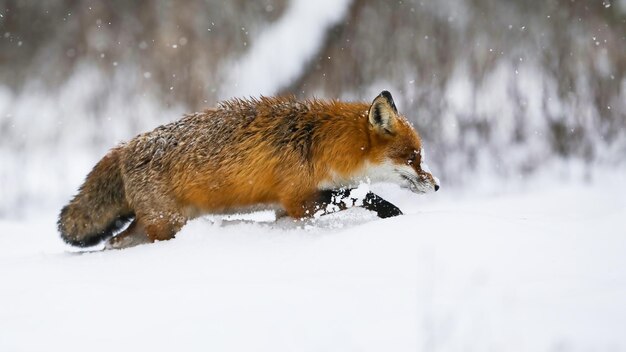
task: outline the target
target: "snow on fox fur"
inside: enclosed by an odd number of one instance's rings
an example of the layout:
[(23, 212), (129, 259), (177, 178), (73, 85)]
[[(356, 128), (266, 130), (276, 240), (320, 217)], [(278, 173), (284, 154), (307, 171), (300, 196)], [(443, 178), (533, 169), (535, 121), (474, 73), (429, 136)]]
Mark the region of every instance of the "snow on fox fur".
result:
[[(144, 243), (171, 239), (188, 220), (209, 213), (230, 213), (261, 206), (275, 206), (294, 218), (311, 216), (327, 209), (330, 204), (344, 208), (347, 202), (338, 200), (361, 182), (392, 182), (419, 194), (439, 189), (438, 182), (425, 165), (420, 137), (408, 121), (398, 113), (390, 93), (384, 90), (372, 103), (317, 100), (298, 101), (292, 97), (262, 97), (258, 99), (234, 99), (222, 102), (215, 108), (188, 115), (175, 122), (158, 127), (112, 149), (96, 164), (77, 194), (62, 210), (58, 222), (58, 229), (66, 243), (82, 247), (94, 245), (106, 240), (108, 248), (122, 248)], [(369, 192), (355, 204), (377, 212), (381, 218), (402, 214), (398, 207)], [(116, 235), (127, 224), (127, 229)]]

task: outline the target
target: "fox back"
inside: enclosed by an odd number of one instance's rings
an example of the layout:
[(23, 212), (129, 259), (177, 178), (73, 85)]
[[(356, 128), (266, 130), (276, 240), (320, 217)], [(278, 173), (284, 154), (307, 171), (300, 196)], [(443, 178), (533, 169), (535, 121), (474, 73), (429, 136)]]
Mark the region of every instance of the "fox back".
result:
[[(321, 191), (353, 187), (362, 181), (373, 182), (384, 181), (393, 182), (419, 193), (438, 189), (438, 183), (424, 165), (420, 136), (404, 117), (400, 116), (390, 94), (384, 91), (371, 103), (316, 100), (298, 101), (292, 97), (248, 99), (234, 99), (220, 103), (216, 108), (185, 116), (180, 120), (140, 135), (112, 150), (92, 171), (78, 194), (63, 211), (58, 225), (64, 238), (72, 244), (93, 243), (93, 238), (103, 239), (112, 235), (111, 223), (131, 217), (136, 225), (132, 231), (145, 233), (150, 241), (172, 238), (188, 219), (207, 213), (226, 213), (257, 206), (277, 206), (293, 217), (303, 217), (312, 214), (319, 206), (319, 196)], [(121, 213), (98, 220), (101, 224), (80, 227), (77, 218), (95, 220), (99, 214), (92, 214), (95, 203), (112, 203), (103, 191), (101, 170), (116, 169), (120, 180), (110, 187), (123, 188), (123, 197), (116, 198)], [(79, 228), (89, 228), (89, 233), (79, 232)], [(96, 235), (93, 228), (102, 228)], [(107, 214), (114, 213), (109, 205)], [(90, 214), (81, 218), (80, 212)]]

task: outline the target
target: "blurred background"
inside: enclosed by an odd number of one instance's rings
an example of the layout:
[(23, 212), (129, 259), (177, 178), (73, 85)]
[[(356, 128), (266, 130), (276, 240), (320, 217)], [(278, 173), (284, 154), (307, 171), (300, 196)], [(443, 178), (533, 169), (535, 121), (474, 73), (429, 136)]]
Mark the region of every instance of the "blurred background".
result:
[(303, 98), (316, 97), (371, 101), (383, 88), (391, 91), (401, 112), (411, 120), (422, 134), (431, 168), (445, 184), (469, 189), (482, 179), (494, 184), (525, 180), (555, 165), (562, 165), (554, 177), (563, 177), (570, 166), (592, 179), (594, 169), (622, 165), (626, 155), (626, 0), (550, 0), (546, 1), (498, 0), (380, 1), (356, 0), (318, 1), (290, 0), (229, 1), (211, 0), (190, 2), (152, 1), (0, 0), (0, 217), (22, 217), (59, 206), (73, 195), (88, 171), (113, 145), (166, 122), (178, 119), (183, 113), (201, 110), (229, 97), (293, 94)]

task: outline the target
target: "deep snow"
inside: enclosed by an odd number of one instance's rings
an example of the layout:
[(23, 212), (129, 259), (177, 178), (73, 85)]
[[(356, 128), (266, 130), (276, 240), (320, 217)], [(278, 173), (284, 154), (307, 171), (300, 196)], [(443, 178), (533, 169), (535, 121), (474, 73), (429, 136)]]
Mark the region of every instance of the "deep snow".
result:
[(621, 351), (626, 347), (626, 193), (622, 174), (585, 184), (573, 181), (556, 186), (544, 186), (488, 197), (460, 195), (444, 187), (439, 194), (419, 197), (391, 186), (372, 187), (405, 210), (405, 216), (381, 220), (362, 209), (353, 209), (302, 223), (282, 218), (275, 224), (267, 213), (256, 217), (266, 222), (218, 221), (206, 217), (189, 223), (175, 240), (118, 251), (78, 253), (62, 244), (55, 231), (54, 216), (26, 222), (0, 221), (0, 351), (109, 351), (113, 350), (290, 351)]

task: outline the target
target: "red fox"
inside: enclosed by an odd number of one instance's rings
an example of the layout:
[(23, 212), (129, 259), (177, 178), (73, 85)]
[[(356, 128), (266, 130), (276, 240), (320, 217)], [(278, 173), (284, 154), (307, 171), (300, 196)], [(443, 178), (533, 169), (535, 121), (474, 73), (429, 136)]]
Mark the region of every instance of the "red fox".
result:
[[(384, 90), (371, 104), (318, 100), (298, 101), (292, 97), (248, 99), (234, 99), (222, 102), (215, 108), (187, 115), (178, 121), (158, 127), (112, 149), (96, 164), (77, 194), (61, 211), (57, 226), (62, 238), (69, 244), (82, 247), (95, 245), (107, 239), (106, 248), (123, 248), (156, 241), (172, 239), (188, 220), (209, 213), (225, 214), (260, 205), (277, 205), (288, 215), (295, 218), (312, 216), (332, 203), (344, 209), (338, 199), (348, 196), (350, 188), (364, 181), (381, 181), (392, 182), (418, 193), (438, 190), (439, 184), (424, 164), (421, 140), (415, 129), (398, 112), (390, 93)], [(381, 218), (402, 214), (398, 207), (369, 192), (359, 205), (376, 212)], [(126, 225), (126, 229), (115, 236)]]

